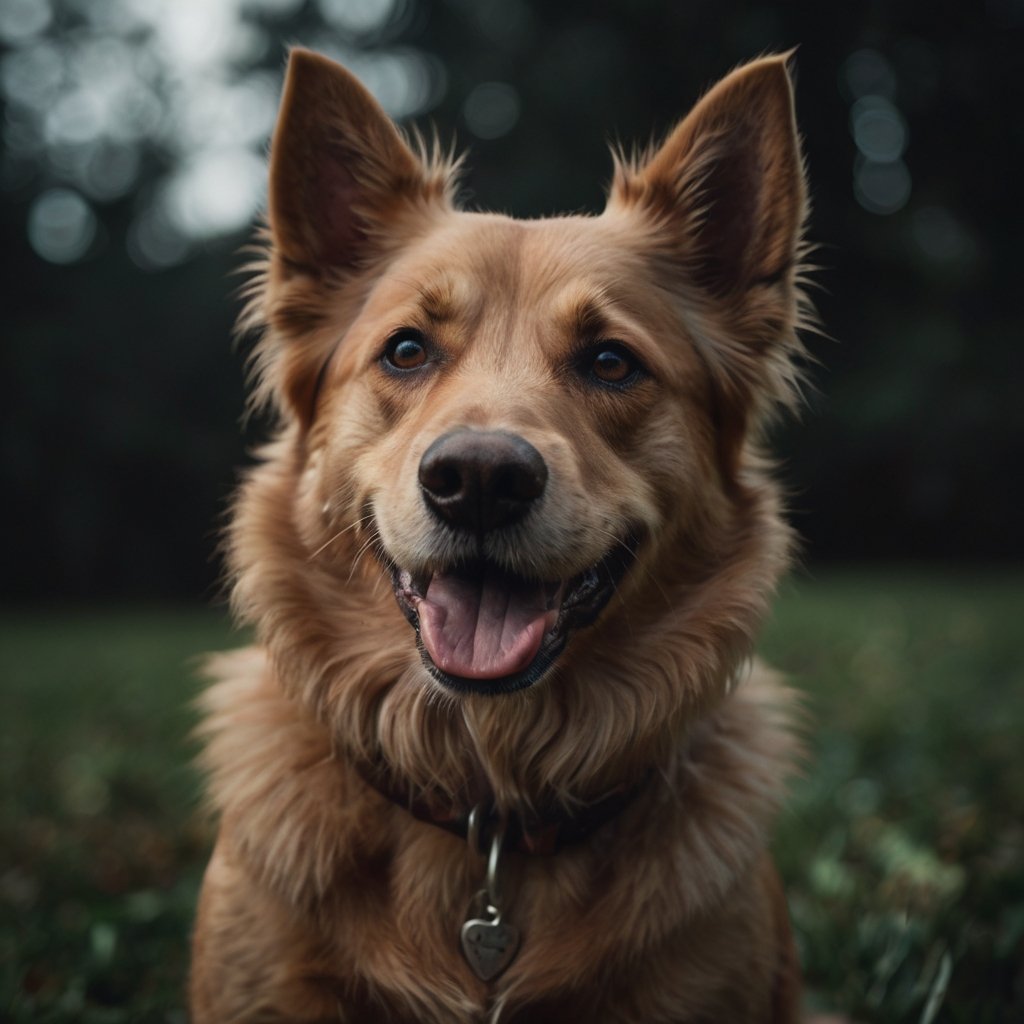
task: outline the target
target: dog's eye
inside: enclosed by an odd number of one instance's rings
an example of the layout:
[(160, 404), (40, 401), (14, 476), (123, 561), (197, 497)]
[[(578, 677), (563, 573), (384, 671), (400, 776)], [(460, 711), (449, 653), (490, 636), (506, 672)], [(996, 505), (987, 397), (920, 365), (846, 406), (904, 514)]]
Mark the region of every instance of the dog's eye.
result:
[(384, 360), (392, 367), (399, 370), (412, 370), (423, 366), (427, 361), (427, 349), (424, 339), (418, 332), (411, 330), (399, 332), (390, 339), (384, 353)]
[(630, 385), (639, 376), (641, 369), (639, 361), (623, 346), (617, 343), (604, 342), (590, 349), (586, 355), (583, 364), (588, 373), (602, 383), (617, 385)]

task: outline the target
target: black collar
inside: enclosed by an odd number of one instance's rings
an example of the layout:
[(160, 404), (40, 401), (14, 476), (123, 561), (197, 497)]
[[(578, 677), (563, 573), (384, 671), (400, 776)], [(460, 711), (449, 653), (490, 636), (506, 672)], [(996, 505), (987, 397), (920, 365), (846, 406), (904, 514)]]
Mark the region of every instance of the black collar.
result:
[[(570, 811), (560, 803), (523, 811), (513, 810), (506, 815), (503, 850), (536, 855), (550, 855), (567, 846), (583, 842), (625, 808), (649, 779), (649, 771), (639, 782), (617, 786), (592, 802), (579, 804)], [(414, 796), (409, 789), (394, 780), (385, 768), (357, 765), (358, 772), (366, 783), (419, 820), (442, 828), (463, 839), (470, 835), (470, 816), (475, 807), (479, 808), (474, 837), (481, 853), (486, 853), (501, 822), (501, 814), (492, 801), (485, 800), (473, 806), (467, 805), (440, 807), (426, 797)]]

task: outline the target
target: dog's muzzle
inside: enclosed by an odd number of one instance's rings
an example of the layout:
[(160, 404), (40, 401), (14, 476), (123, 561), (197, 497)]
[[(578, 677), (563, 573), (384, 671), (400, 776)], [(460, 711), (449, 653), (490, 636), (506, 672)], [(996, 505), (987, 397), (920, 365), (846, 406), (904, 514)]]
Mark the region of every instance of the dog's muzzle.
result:
[(530, 686), (544, 675), (563, 651), (571, 631), (593, 622), (610, 599), (615, 587), (634, 557), (637, 544), (635, 533), (616, 542), (602, 560), (569, 579), (545, 579), (524, 577), (482, 555), (484, 537), (520, 524), (544, 497), (549, 471), (540, 453), (524, 439), (508, 432), (461, 429), (444, 435), (431, 444), (422, 457), (418, 475), (425, 505), (466, 555), (439, 570), (417, 574), (393, 564), (392, 578), (398, 604), (416, 630), (423, 663), (437, 681), (456, 692), (504, 693)]

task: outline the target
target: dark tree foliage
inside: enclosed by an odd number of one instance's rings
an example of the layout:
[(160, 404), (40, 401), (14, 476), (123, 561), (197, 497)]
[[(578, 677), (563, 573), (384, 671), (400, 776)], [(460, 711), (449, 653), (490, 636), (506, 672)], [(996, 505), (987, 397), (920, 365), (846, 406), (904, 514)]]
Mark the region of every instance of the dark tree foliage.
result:
[[(1019, 55), (1024, 8), (1017, 0), (986, 3), (825, 3), (809, 0), (777, 5), (627, 0), (399, 0), (352, 7), (390, 11), (382, 25), (345, 28), (325, 17), (339, 4), (266, 3), (241, 7), (248, 44), (232, 57), (237, 79), (261, 71), (279, 77), (287, 42), (330, 45), (370, 62), (378, 55), (416, 55), (426, 76), (413, 118), (470, 147), (467, 202), (524, 216), (599, 208), (611, 168), (608, 141), (643, 141), (670, 127), (706, 86), (745, 58), (797, 46), (798, 109), (812, 182), (815, 297), (830, 339), (810, 338), (816, 367), (804, 421), (777, 432), (795, 517), (813, 559), (1020, 559), (1022, 548), (1015, 514), (1024, 499), (1024, 434), (1022, 317), (1015, 293), (1020, 225), (1013, 189), (1021, 151), (1023, 91), (1012, 61)], [(46, 189), (77, 186), (64, 151), (45, 150), (11, 91), (10, 61), (26, 43), (9, 35), (0, 74), (5, 90), (0, 216), (3, 232), (3, 475), (7, 553), (3, 582), (8, 601), (198, 596), (216, 590), (216, 526), (245, 454), (241, 429), (243, 354), (231, 351), (233, 269), (245, 229), (179, 238), (183, 250), (159, 267), (139, 254), (139, 228), (183, 156), (166, 126), (134, 140), (131, 188), (89, 200), (98, 222), (86, 252), (66, 263), (49, 262), (30, 241), (32, 218)], [(88, 24), (87, 3), (57, 0), (38, 37), (72, 45), (86, 32), (116, 31)], [(150, 75), (150, 87), (161, 102), (176, 89), (173, 66)], [(135, 29), (122, 40), (150, 65), (152, 38)]]

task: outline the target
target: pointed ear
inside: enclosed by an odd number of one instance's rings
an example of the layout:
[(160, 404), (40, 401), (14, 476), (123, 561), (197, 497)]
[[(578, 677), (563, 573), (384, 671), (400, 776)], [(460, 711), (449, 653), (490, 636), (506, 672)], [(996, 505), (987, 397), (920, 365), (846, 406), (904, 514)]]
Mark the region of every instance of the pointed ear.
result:
[(755, 60), (731, 73), (707, 93), (654, 154), (630, 167), (620, 161), (608, 204), (643, 208), (671, 232), (697, 283), (715, 295), (735, 295), (758, 285), (791, 282), (806, 205), (804, 178), (794, 115), (792, 89), (784, 55)]
[(269, 225), (275, 253), (294, 266), (313, 273), (357, 267), (371, 254), (375, 240), (395, 222), (428, 199), (448, 201), (449, 177), (441, 168), (425, 168), (372, 95), (351, 73), (331, 60), (309, 51), (295, 48), (290, 55), (280, 110), (271, 148), (269, 195)]

